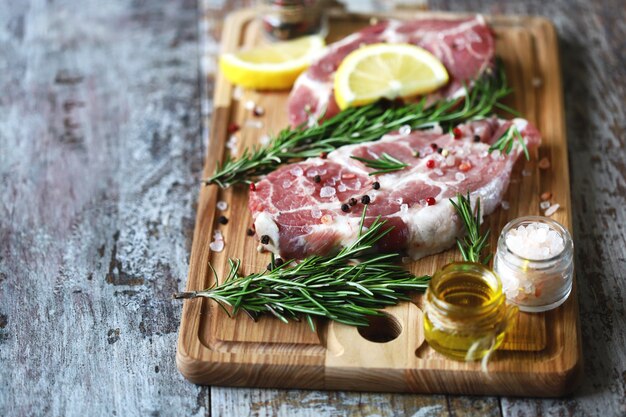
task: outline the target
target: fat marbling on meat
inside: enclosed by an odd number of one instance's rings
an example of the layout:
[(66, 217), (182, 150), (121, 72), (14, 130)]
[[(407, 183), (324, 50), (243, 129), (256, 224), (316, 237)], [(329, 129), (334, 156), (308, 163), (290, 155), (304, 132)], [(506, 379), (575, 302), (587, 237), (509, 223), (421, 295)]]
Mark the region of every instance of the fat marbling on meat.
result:
[[(250, 193), (249, 208), (254, 218), (257, 237), (268, 235), (269, 241), (264, 247), (287, 259), (301, 258), (315, 254), (330, 254), (355, 241), (358, 236), (360, 218), (363, 210), (362, 196), (367, 195), (370, 199), (364, 226), (371, 224), (378, 215), (394, 229), (380, 241), (377, 250), (406, 252), (413, 260), (450, 248), (463, 228), (449, 199), (469, 191), (473, 202), (479, 197), (485, 214), (490, 214), (501, 201), (508, 185), (513, 166), (522, 152), (521, 146), (515, 146), (508, 156), (497, 151), (488, 153), (489, 146), (504, 134), (511, 125), (515, 123), (529, 149), (538, 147), (541, 140), (538, 130), (523, 119), (505, 120), (492, 118), (474, 121), (457, 126), (455, 134), (443, 133), (437, 128), (429, 131), (393, 132), (375, 142), (346, 146), (329, 153), (326, 158), (311, 158), (304, 161), (283, 166), (256, 183), (256, 189)], [(379, 157), (382, 153), (386, 153), (408, 164), (406, 169), (370, 177), (371, 169), (351, 156), (373, 159)], [(346, 213), (341, 207), (353, 198), (359, 202)], [(376, 191), (372, 186), (376, 180), (381, 187)], [(427, 205), (430, 198), (435, 198), (435, 204)]]
[(440, 59), (449, 72), (450, 80), (447, 85), (432, 95), (433, 98), (459, 96), (465, 94), (461, 84), (475, 79), (493, 66), (495, 49), (494, 37), (481, 14), (466, 19), (431, 18), (406, 21), (388, 20), (366, 28), (330, 45), (325, 54), (297, 79), (288, 100), (288, 109), (289, 121), (293, 127), (314, 119), (331, 117), (340, 111), (334, 98), (333, 84), (334, 75), (341, 62), (348, 54), (361, 46), (376, 43), (410, 43), (424, 48)]

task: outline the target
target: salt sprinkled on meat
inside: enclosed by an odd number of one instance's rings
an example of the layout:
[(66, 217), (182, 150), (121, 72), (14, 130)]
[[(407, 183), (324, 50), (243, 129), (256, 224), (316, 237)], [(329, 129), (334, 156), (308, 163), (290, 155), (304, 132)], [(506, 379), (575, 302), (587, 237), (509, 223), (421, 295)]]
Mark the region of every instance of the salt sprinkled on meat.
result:
[(284, 180), (282, 184), (282, 187), (285, 189), (289, 189), (291, 187), (292, 183), (292, 181), (288, 180)]
[(346, 185), (342, 183), (340, 183), (337, 187), (337, 191), (340, 192), (345, 192), (347, 189)]
[(327, 186), (325, 186), (320, 189), (320, 197), (323, 198), (331, 197), (335, 195), (337, 193), (336, 192), (335, 188)]
[(399, 132), (402, 136), (406, 136), (410, 134), (411, 132), (411, 127), (408, 125), (404, 125), (400, 127)]
[(442, 170), (438, 168), (434, 169), (434, 172), (439, 176), (443, 176), (444, 174)]
[(453, 155), (448, 155), (446, 158), (445, 162), (447, 166), (451, 167), (455, 165), (456, 163), (456, 157)]
[(307, 172), (306, 176), (312, 178), (318, 175), (319, 175), (319, 171), (316, 169), (309, 169)]
[[(377, 141), (342, 147), (326, 155), (326, 159), (314, 158), (284, 166), (271, 173), (257, 183), (257, 191), (249, 194), (249, 207), (255, 222), (257, 235), (269, 234), (270, 229), (275, 230), (273, 245), (269, 249), (287, 259), (298, 259), (314, 254), (329, 254), (354, 242), (358, 233), (358, 227), (364, 204), (368, 202), (365, 226), (369, 225), (379, 215), (394, 229), (380, 241), (378, 251), (404, 251), (415, 260), (451, 247), (462, 228), (461, 222), (455, 221), (455, 209), (448, 201), (459, 193), (469, 192), (473, 202), (479, 196), (484, 214), (490, 214), (500, 205), (515, 162), (522, 152), (521, 147), (514, 147), (510, 154), (496, 160), (489, 158), (480, 159), (479, 155), (498, 139), (497, 131), (511, 122), (495, 119), (479, 122), (490, 125), (481, 142), (475, 142), (471, 134), (457, 140), (447, 133), (438, 133), (416, 130), (405, 136), (389, 134)], [(448, 174), (440, 177), (427, 167), (425, 158), (412, 158), (414, 151), (429, 148), (432, 143), (451, 152), (467, 145), (467, 155), (457, 163), (464, 163), (466, 167), (451, 168)], [(372, 152), (379, 155), (384, 152), (409, 164), (407, 168), (382, 175), (380, 190), (373, 189), (371, 172), (375, 170), (356, 162), (351, 156), (364, 157)], [(539, 132), (528, 124), (521, 132), (531, 150), (540, 143)], [(295, 180), (290, 171), (299, 166), (309, 179), (295, 181), (289, 190), (284, 190), (281, 185), (285, 179)], [(337, 188), (329, 187), (326, 181), (332, 178), (343, 178), (346, 174), (355, 178), (337, 181)], [(322, 179), (318, 186), (309, 176), (314, 169)], [(469, 132), (478, 121), (473, 121), (461, 126)], [(355, 202), (348, 211), (342, 210), (342, 205), (351, 203), (353, 197)], [(446, 159), (441, 155), (435, 154), (427, 159), (436, 158), (439, 163)], [(308, 187), (313, 187), (315, 191), (306, 196)]]
[(295, 176), (297, 177), (302, 175), (304, 171), (303, 170), (300, 166), (296, 166), (290, 170), (290, 173)]

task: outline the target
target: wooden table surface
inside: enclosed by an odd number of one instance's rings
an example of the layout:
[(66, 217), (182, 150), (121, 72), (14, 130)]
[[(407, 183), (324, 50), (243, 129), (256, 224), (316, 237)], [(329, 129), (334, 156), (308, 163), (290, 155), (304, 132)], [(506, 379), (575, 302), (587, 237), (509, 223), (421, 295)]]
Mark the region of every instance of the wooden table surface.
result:
[[(348, 393), (200, 387), (187, 382), (176, 370), (174, 359), (181, 304), (171, 299), (171, 293), (184, 287), (200, 177), (206, 147), (201, 132), (201, 100), (211, 100), (212, 91), (200, 91), (200, 50), (208, 51), (206, 66), (213, 69), (224, 15), (253, 1), (197, 0), (0, 1), (0, 416), (168, 416), (172, 415), (215, 416), (390, 416), (394, 415), (425, 416), (622, 416), (626, 415), (626, 109), (626, 7), (623, 0), (599, 1), (536, 0), (530, 1), (429, 1), (430, 9), (543, 15), (553, 20), (559, 32), (568, 128), (578, 283), (585, 366), (582, 384), (573, 396), (563, 399), (549, 399)], [(393, 8), (388, 1), (351, 1), (363, 11)], [(199, 46), (199, 30), (210, 32), (208, 44)], [(201, 10), (208, 11), (208, 26), (198, 24)]]

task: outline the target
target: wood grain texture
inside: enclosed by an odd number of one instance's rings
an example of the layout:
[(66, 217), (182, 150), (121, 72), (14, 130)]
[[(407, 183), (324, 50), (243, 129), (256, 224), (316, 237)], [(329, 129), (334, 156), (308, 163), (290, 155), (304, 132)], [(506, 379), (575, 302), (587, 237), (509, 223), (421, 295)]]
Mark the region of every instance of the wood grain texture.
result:
[[(0, 176), (0, 416), (63, 415), (366, 416), (622, 416), (626, 413), (625, 230), (626, 50), (626, 18), (622, 1), (520, 0), (430, 0), (430, 9), (543, 15), (554, 21), (559, 34), (568, 132), (577, 263), (585, 373), (581, 388), (570, 398), (553, 400), (223, 388), (202, 389), (186, 382), (174, 367), (174, 352), (181, 305), (169, 302), (169, 295), (186, 275), (205, 140), (199, 140), (199, 97), (212, 97), (213, 82), (205, 83), (210, 91), (200, 94), (194, 1), (32, 1), (0, 2)], [(202, 0), (200, 7), (210, 14), (204, 48), (215, 56), (224, 15), (230, 10), (249, 5), (252, 1)], [(349, 1), (368, 11), (394, 7), (393, 1)], [(111, 282), (145, 282), (140, 285), (109, 285), (107, 274)], [(216, 67), (210, 57), (205, 64)], [(71, 128), (79, 121), (81, 130)], [(74, 116), (66, 121), (65, 111)]]

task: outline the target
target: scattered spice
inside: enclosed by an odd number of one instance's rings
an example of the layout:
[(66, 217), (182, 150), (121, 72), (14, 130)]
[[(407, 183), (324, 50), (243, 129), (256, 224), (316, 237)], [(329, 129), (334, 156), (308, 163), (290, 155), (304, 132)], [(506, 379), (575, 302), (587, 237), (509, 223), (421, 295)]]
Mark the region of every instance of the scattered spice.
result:
[(354, 197), (349, 199), (348, 204), (351, 206), (355, 206), (357, 203), (358, 202), (356, 198), (355, 199)]
[(551, 200), (549, 199), (552, 197), (552, 193), (550, 192), (545, 192), (541, 194), (540, 199), (543, 201)]
[(255, 106), (253, 110), (253, 114), (258, 117), (264, 115), (264, 111), (263, 107), (259, 106)]
[(429, 160), (428, 160), (426, 164), (427, 168), (430, 168), (431, 169), (435, 167), (435, 161), (431, 159)]
[(373, 189), (376, 190), (380, 189), (380, 183), (377, 181), (373, 183), (372, 186)]
[(476, 143), (480, 142), (481, 140), (480, 136), (478, 135), (474, 135), (473, 137), (473, 141)]
[(328, 155), (328, 152), (321, 152), (320, 154), (320, 158), (322, 159), (326, 159)]
[(321, 181), (321, 176), (319, 175), (315, 175), (314, 180), (315, 183), (320, 183)]
[(434, 205), (435, 203), (436, 205), (436, 199), (433, 197), (429, 197), (426, 199), (426, 203), (430, 206)]
[(538, 166), (541, 169), (545, 170), (550, 168), (551, 164), (549, 159), (545, 157), (539, 161)]
[(250, 183), (249, 188), (250, 191), (256, 191), (256, 187), (255, 183)]
[(248, 228), (246, 233), (248, 237), (249, 236), (253, 236), (255, 233), (255, 231), (253, 229), (249, 228)]
[(443, 149), (441, 153), (443, 155), (441, 156), (447, 157), (449, 155), (449, 151), (447, 149)]
[(236, 123), (232, 122), (228, 124), (227, 131), (230, 134), (232, 134), (236, 132), (240, 129), (240, 126)]
[(420, 151), (415, 151), (414, 156), (415, 158), (419, 158), (420, 156)]
[(265, 235), (261, 236), (261, 243), (264, 244), (269, 244), (270, 240), (270, 237), (268, 235)]
[(350, 206), (348, 204), (344, 204), (341, 206), (341, 210), (346, 213), (350, 211)]
[(460, 128), (456, 127), (452, 130), (454, 137), (454, 138), (458, 140), (458, 139), (462, 138), (463, 134), (462, 130)]
[(438, 148), (438, 145), (435, 143), (431, 143), (430, 146), (435, 152)]
[(222, 215), (218, 219), (218, 223), (223, 224), (221, 225), (226, 225), (228, 223), (228, 219), (227, 217)]
[(463, 172), (467, 172), (468, 171), (472, 168), (472, 164), (468, 161), (464, 161), (466, 162), (462, 162), (459, 166), (459, 170)]
[(284, 264), (284, 260), (281, 258), (276, 258), (274, 261), (275, 266), (278, 267), (282, 266)]
[(437, 153), (442, 154), (443, 150), (443, 148), (439, 147), (437, 149)]
[(363, 204), (369, 204), (371, 200), (369, 196), (368, 195), (364, 195), (363, 197), (362, 195), (361, 202)]

